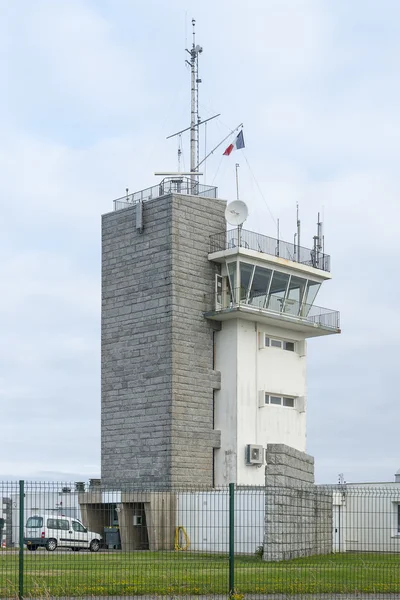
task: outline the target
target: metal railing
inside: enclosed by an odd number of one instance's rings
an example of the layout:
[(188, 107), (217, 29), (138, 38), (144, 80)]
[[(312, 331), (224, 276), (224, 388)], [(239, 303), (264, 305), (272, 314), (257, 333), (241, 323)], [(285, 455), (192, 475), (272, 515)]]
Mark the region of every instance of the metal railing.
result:
[(258, 290), (240, 287), (222, 293), (217, 292), (213, 294), (205, 294), (205, 298), (209, 300), (214, 299), (213, 305), (216, 312), (236, 309), (240, 307), (246, 310), (275, 315), (301, 323), (318, 326), (335, 330), (340, 330), (340, 312), (295, 300), (278, 294), (266, 294), (266, 290)]
[(155, 186), (150, 187), (114, 200), (114, 210), (118, 210), (130, 207), (140, 201), (145, 202), (152, 199), (173, 193), (180, 194), (202, 196), (210, 198), (217, 198), (217, 194), (218, 188), (213, 186), (208, 186), (184, 177), (174, 177), (165, 179)]
[(295, 246), (293, 243), (287, 242), (246, 230), (236, 228), (216, 234), (210, 236), (210, 253), (222, 251), (235, 248), (242, 248), (252, 250), (293, 261), (325, 271), (330, 272), (330, 256), (318, 251), (300, 246)]
[(400, 594), (400, 484), (373, 486), (294, 484), (289, 476), (291, 484), (243, 487), (232, 484), (219, 488), (174, 488), (163, 491), (126, 485), (114, 490), (100, 486), (77, 489), (73, 484), (34, 482), (0, 482), (0, 598), (63, 598), (134, 597), (144, 595), (155, 597), (242, 597), (262, 598), (266, 595), (324, 598), (333, 594), (356, 595), (371, 593), (373, 599), (381, 593)]

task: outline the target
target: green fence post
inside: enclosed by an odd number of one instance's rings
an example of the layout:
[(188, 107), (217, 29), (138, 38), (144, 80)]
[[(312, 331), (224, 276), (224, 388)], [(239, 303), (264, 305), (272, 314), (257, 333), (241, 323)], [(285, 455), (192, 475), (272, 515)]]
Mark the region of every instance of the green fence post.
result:
[(229, 487), (229, 594), (231, 597), (234, 593), (234, 543), (235, 539), (234, 532), (234, 494), (235, 484), (230, 482)]
[(24, 481), (20, 479), (19, 484), (19, 589), (18, 596), (19, 600), (23, 600), (24, 594)]

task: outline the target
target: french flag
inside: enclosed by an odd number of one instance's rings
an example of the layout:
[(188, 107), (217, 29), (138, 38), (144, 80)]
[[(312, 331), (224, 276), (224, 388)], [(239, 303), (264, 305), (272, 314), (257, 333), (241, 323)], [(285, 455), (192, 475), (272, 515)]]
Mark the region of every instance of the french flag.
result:
[(241, 130), (237, 136), (234, 142), (229, 145), (224, 152), (223, 155), (229, 156), (234, 149), (241, 149), (245, 147), (243, 132), (243, 130)]

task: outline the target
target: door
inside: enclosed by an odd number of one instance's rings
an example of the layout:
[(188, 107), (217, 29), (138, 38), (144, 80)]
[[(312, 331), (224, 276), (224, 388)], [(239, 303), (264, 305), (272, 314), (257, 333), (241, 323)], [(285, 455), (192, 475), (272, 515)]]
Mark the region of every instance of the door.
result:
[(342, 505), (334, 505), (333, 508), (333, 552), (343, 552), (342, 543), (342, 525), (341, 521), (342, 513), (341, 514), (342, 509)]
[(83, 524), (76, 520), (71, 519), (72, 526), (72, 530), (71, 541), (74, 547), (88, 548), (89, 543), (87, 529), (83, 525)]

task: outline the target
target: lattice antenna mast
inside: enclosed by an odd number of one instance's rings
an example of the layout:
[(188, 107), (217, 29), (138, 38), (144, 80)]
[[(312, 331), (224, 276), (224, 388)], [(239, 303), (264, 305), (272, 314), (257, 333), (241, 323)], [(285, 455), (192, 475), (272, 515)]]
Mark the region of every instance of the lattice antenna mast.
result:
[[(191, 71), (191, 113), (190, 136), (190, 172), (193, 173), (198, 170), (199, 156), (199, 137), (198, 127), (199, 123), (198, 108), (198, 87), (201, 81), (198, 77), (198, 56), (203, 50), (202, 46), (196, 45), (195, 38), (195, 19), (192, 19), (192, 34), (193, 40), (191, 50), (186, 49), (190, 56), (190, 61), (185, 61), (189, 64)], [(196, 181), (197, 175), (191, 175), (191, 178), (194, 184)]]

